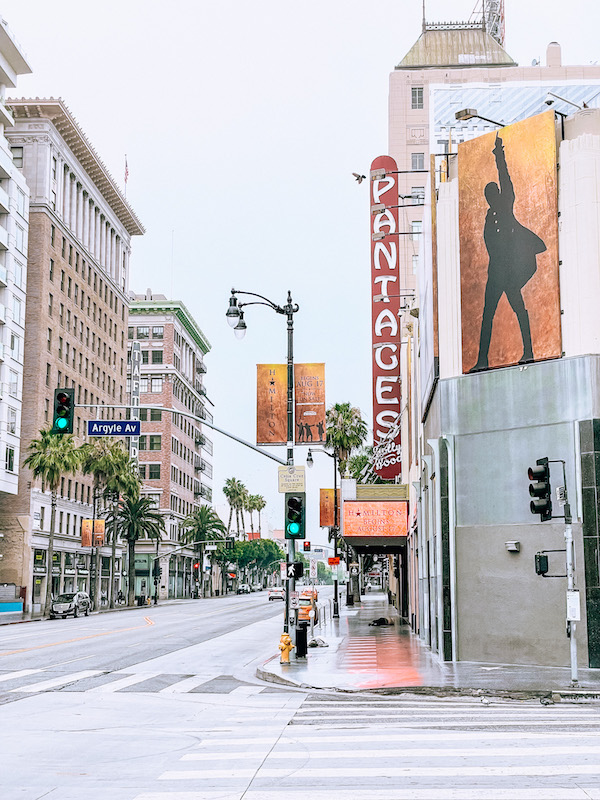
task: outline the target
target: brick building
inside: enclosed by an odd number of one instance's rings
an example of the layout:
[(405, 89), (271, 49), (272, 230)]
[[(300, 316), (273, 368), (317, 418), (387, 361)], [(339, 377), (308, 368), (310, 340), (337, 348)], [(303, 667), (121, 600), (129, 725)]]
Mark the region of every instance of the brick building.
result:
[[(141, 434), (139, 441), (139, 470), (143, 484), (142, 493), (155, 498), (156, 503), (165, 514), (168, 540), (160, 545), (162, 572), (159, 590), (159, 597), (188, 597), (196, 587), (193, 572), (193, 551), (185, 550), (169, 556), (170, 552), (180, 544), (180, 527), (183, 520), (203, 503), (212, 503), (212, 441), (202, 431), (201, 420), (213, 421), (202, 378), (205, 372), (204, 357), (210, 348), (210, 344), (184, 304), (149, 291), (144, 295), (130, 295), (128, 342), (139, 342), (142, 356), (140, 387)], [(147, 595), (152, 587), (150, 556), (155, 554), (155, 544), (142, 543), (136, 556), (136, 595)], [(203, 592), (211, 591), (205, 570)], [(161, 409), (173, 409), (174, 414)]]
[[(9, 106), (16, 123), (7, 135), (14, 156), (30, 189), (28, 275), (24, 359), (24, 382), (19, 489), (16, 496), (0, 495), (0, 526), (4, 536), (1, 582), (16, 585), (26, 598), (26, 607), (37, 611), (45, 593), (47, 569), (46, 558), (50, 517), (50, 496), (22, 465), (30, 442), (51, 422), (54, 388), (73, 387), (77, 405), (98, 405), (96, 410), (76, 409), (74, 434), (83, 443), (87, 418), (111, 418), (114, 412), (101, 406), (125, 403), (127, 296), (131, 236), (142, 234), (144, 229), (63, 100), (9, 100)], [(91, 516), (91, 477), (74, 474), (61, 479), (57, 508), (52, 581), (54, 592), (91, 588), (90, 548), (81, 548), (81, 520)], [(110, 547), (101, 550), (101, 591), (106, 594), (110, 579)]]

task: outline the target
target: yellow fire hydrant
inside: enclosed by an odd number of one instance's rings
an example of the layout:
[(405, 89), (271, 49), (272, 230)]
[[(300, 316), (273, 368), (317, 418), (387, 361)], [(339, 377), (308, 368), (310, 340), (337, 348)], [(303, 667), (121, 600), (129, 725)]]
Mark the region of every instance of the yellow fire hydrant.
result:
[(282, 633), (280, 640), (279, 648), (281, 652), (280, 664), (289, 664), (290, 662), (289, 658), (291, 650), (294, 648), (290, 635), (287, 633)]

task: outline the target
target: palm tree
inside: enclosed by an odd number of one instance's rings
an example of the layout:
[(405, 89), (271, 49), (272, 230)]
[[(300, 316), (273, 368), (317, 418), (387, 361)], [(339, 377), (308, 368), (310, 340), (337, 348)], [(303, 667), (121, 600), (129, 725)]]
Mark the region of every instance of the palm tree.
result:
[[(237, 530), (243, 532), (245, 527), (243, 512), (248, 494), (248, 490), (242, 482), (235, 478), (230, 478), (226, 480), (223, 492), (230, 506), (230, 512), (227, 530), (227, 534), (230, 531), (232, 516), (235, 510)], [(241, 529), (240, 526), (240, 517), (241, 519)]]
[(160, 512), (155, 506), (155, 501), (147, 496), (143, 496), (138, 499), (125, 498), (116, 509), (111, 511), (108, 516), (110, 523), (114, 526), (115, 534), (122, 537), (128, 544), (128, 605), (133, 605), (135, 593), (135, 546), (137, 541), (143, 538), (147, 538), (160, 541), (162, 534), (166, 532), (164, 518)]
[[(104, 496), (112, 501), (112, 510), (115, 511), (120, 495), (135, 500), (139, 499), (141, 484), (136, 460), (131, 459), (124, 445), (114, 449), (114, 470), (112, 475), (107, 476)], [(111, 548), (111, 560), (109, 602), (110, 608), (115, 608), (115, 579), (116, 549), (118, 534), (114, 525), (109, 525)]]
[[(182, 543), (189, 544), (194, 544), (198, 556), (198, 560), (202, 570), (203, 558), (203, 543), (209, 541), (222, 540), (227, 532), (227, 530), (223, 522), (211, 506), (203, 504), (183, 521), (181, 526), (184, 530), (184, 534), (182, 539)], [(204, 584), (202, 581), (202, 590), (204, 595)]]
[[(84, 444), (81, 449), (82, 453), (82, 472), (93, 475), (93, 519), (97, 519), (97, 502), (101, 493), (105, 493), (109, 480), (115, 487), (119, 482), (119, 476), (125, 467), (128, 456), (121, 442), (104, 438), (99, 438), (92, 443)], [(95, 608), (99, 607), (101, 583), (101, 567), (100, 546), (95, 546), (96, 576), (92, 598)]]
[[(261, 511), (265, 508), (266, 502), (263, 496), (258, 494), (256, 495), (251, 495), (252, 506), (253, 510), (257, 511), (258, 515), (258, 526), (259, 534), (261, 534), (261, 519), (260, 515)], [(251, 530), (253, 530), (252, 525), (251, 521)]]
[(61, 477), (66, 474), (71, 474), (76, 472), (81, 463), (82, 454), (72, 435), (55, 434), (49, 429), (40, 430), (40, 437), (31, 442), (28, 449), (29, 454), (23, 463), (32, 470), (34, 478), (41, 478), (43, 485), (47, 485), (51, 492), (51, 512), (47, 559), (47, 578), (44, 614), (48, 614), (52, 598), (52, 575), (57, 496), (57, 491)]
[(362, 418), (360, 410), (347, 403), (333, 404), (326, 412), (326, 420), (327, 430), (325, 447), (336, 454), (339, 464), (340, 474), (344, 475), (347, 462), (353, 450), (361, 446), (367, 435), (367, 424)]

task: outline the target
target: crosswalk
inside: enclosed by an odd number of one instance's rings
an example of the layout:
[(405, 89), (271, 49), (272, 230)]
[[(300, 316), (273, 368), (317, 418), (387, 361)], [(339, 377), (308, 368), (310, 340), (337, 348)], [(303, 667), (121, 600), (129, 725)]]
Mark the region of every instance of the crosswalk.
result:
[(147, 692), (152, 694), (171, 695), (192, 693), (205, 694), (236, 694), (245, 696), (266, 692), (279, 692), (283, 690), (243, 682), (230, 675), (224, 675), (216, 671), (193, 674), (168, 674), (157, 672), (143, 672), (129, 673), (125, 670), (117, 671), (96, 670), (92, 669), (56, 674), (43, 668), (18, 670), (0, 674), (0, 695), (7, 700), (16, 699), (20, 696), (46, 692), (83, 692), (95, 695), (136, 692)]
[(155, 790), (138, 793), (133, 800), (272, 800), (370, 800), (600, 800), (600, 706), (560, 704), (545, 706), (536, 701), (489, 701), (484, 705), (480, 698), (356, 697), (341, 700), (339, 696), (307, 695), (284, 728), (277, 728), (267, 716), (261, 726), (255, 710), (252, 722), (242, 708), (237, 719), (196, 733), (200, 743), (179, 756), (169, 768), (157, 775)]

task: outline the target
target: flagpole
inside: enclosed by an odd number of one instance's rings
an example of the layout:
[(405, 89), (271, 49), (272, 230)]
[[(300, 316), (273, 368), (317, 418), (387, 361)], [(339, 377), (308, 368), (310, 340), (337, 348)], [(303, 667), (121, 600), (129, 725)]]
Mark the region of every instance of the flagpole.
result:
[(125, 154), (125, 161), (124, 182), (125, 187), (124, 191), (124, 195), (126, 199), (127, 193), (127, 184), (129, 172), (128, 169), (127, 158), (127, 154)]

